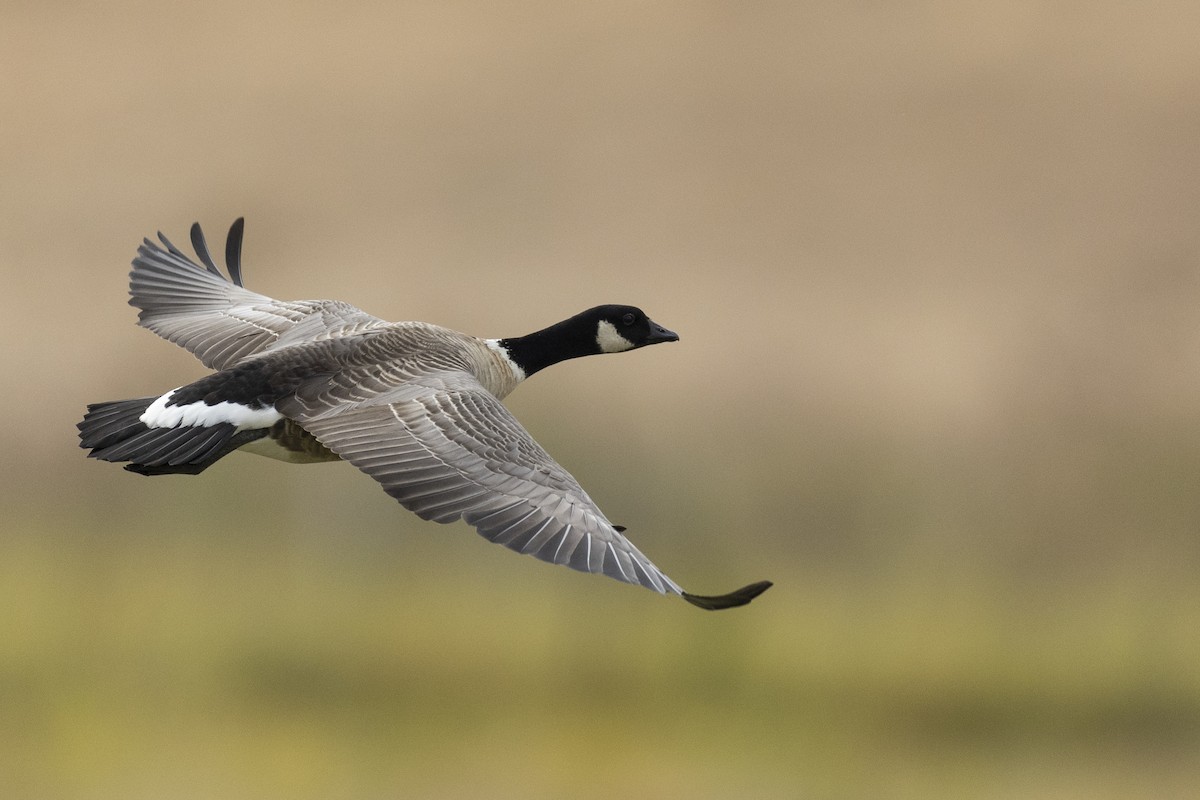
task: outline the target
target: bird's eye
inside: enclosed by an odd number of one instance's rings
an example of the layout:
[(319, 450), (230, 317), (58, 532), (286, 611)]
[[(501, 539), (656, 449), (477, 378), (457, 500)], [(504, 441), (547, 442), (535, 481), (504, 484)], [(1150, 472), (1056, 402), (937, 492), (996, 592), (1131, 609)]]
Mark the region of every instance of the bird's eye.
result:
[(622, 323), (627, 326), (633, 325), (635, 321), (635, 315), (632, 313), (625, 313), (622, 318)]

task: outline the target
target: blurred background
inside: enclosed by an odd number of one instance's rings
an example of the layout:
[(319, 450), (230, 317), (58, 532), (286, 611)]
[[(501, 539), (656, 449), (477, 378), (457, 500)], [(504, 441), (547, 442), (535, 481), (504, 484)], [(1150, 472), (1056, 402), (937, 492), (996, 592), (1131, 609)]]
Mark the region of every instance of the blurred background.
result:
[[(0, 794), (24, 798), (637, 798), (1155, 798), (1200, 793), (1200, 102), (1200, 7), (1186, 3), (717, 3), (75, 3), (6, 1), (0, 8), (0, 272), (4, 281), (0, 591)], [(240, 454), (200, 477), (146, 479), (83, 457), (73, 429), (88, 402), (159, 393), (204, 374), (191, 356), (135, 326), (125, 276), (140, 239), (160, 229), (181, 245), (198, 219), (217, 250), (238, 215), (246, 216), (246, 285), (276, 298), (343, 298), (387, 319), (421, 319), (485, 336), (521, 335), (600, 302), (635, 303), (683, 337), (678, 345), (559, 365), (514, 393), (508, 405), (650, 557), (691, 591), (710, 594), (769, 577), (777, 586), (749, 608), (716, 614), (508, 553), (459, 526), (422, 524), (346, 464), (297, 467)]]

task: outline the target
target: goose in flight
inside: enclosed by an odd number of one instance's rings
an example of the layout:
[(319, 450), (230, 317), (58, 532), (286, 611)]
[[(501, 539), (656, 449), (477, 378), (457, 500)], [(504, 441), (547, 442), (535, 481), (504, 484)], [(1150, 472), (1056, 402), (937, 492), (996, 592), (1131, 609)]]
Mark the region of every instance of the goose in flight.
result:
[(93, 458), (126, 463), (125, 469), (145, 475), (197, 474), (236, 449), (296, 463), (346, 460), (377, 481), (390, 496), (425, 520), (446, 523), (461, 519), (491, 541), (550, 562), (636, 584), (710, 610), (745, 605), (771, 586), (759, 581), (722, 596), (689, 594), (660, 570), (611, 523), (575, 479), (540, 446), (500, 401), (520, 383), (543, 368), (574, 357), (631, 350), (680, 338), (631, 305), (600, 305), (523, 337), (483, 339), (424, 322), (389, 323), (344, 302), (328, 300), (281, 301), (244, 289), (241, 271), (242, 219), (237, 220), (226, 237), (227, 279), (216, 266), (198, 223), (191, 228), (191, 240), (202, 267), (159, 233), (160, 244), (144, 239), (130, 272), (130, 304), (139, 309), (139, 325), (186, 349), (214, 372), (159, 396), (91, 404), (78, 426), (81, 444)]

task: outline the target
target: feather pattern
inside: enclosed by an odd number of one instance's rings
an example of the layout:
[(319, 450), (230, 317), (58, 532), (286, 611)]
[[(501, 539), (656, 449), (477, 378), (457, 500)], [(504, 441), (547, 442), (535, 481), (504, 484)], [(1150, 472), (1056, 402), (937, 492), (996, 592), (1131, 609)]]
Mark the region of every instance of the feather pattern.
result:
[(225, 278), (216, 267), (199, 226), (193, 226), (190, 238), (204, 267), (190, 259), (160, 233), (161, 246), (147, 239), (139, 248), (130, 273), (130, 304), (139, 309), (139, 324), (196, 355), (209, 368), (220, 370), (260, 353), (303, 342), (343, 337), (388, 325), (384, 321), (349, 304), (330, 300), (279, 301), (241, 287), (241, 218), (232, 227), (225, 249), (231, 280)]
[(324, 445), (378, 481), (387, 493), (423, 519), (446, 523), (462, 518), (483, 537), (521, 553), (586, 572), (599, 573), (666, 594), (684, 594), (678, 585), (663, 573), (610, 523), (579, 483), (542, 448), (493, 394), (467, 372), (446, 370), (417, 375), (403, 361), (394, 371), (356, 370), (310, 382), (279, 404), (279, 411), (300, 423)]
[(139, 418), (155, 397), (92, 404), (79, 426), (82, 446), (92, 450), (91, 456), (102, 460), (117, 461), (132, 461), (144, 466), (169, 466), (187, 464), (211, 456), (233, 440), (237, 432), (236, 426), (228, 423), (195, 427), (149, 428)]

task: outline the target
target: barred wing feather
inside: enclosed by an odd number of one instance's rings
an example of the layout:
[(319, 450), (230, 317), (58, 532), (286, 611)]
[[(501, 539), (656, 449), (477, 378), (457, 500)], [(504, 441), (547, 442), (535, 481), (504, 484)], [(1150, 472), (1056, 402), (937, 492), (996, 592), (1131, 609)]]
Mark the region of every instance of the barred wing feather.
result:
[(326, 300), (281, 301), (247, 290), (241, 284), (241, 245), (243, 224), (240, 218), (230, 230), (225, 252), (230, 279), (221, 274), (210, 255), (199, 225), (193, 225), (191, 239), (203, 266), (192, 260), (159, 232), (161, 245), (146, 239), (139, 248), (130, 273), (130, 304), (139, 309), (139, 324), (196, 355), (207, 366), (215, 370), (225, 369), (252, 355), (298, 343), (344, 336), (387, 325), (384, 321), (346, 303)]
[(466, 375), (456, 377), (448, 390), (416, 389), (412, 383), (372, 398), (348, 399), (343, 405), (330, 405), (327, 384), (321, 401), (305, 403), (305, 390), (280, 404), (280, 412), (298, 421), (323, 444), (379, 482), (390, 496), (424, 519), (446, 523), (462, 518), (488, 540), (543, 560), (641, 585), (665, 595), (684, 593), (609, 522), (575, 479), (540, 447), (501, 402)]

